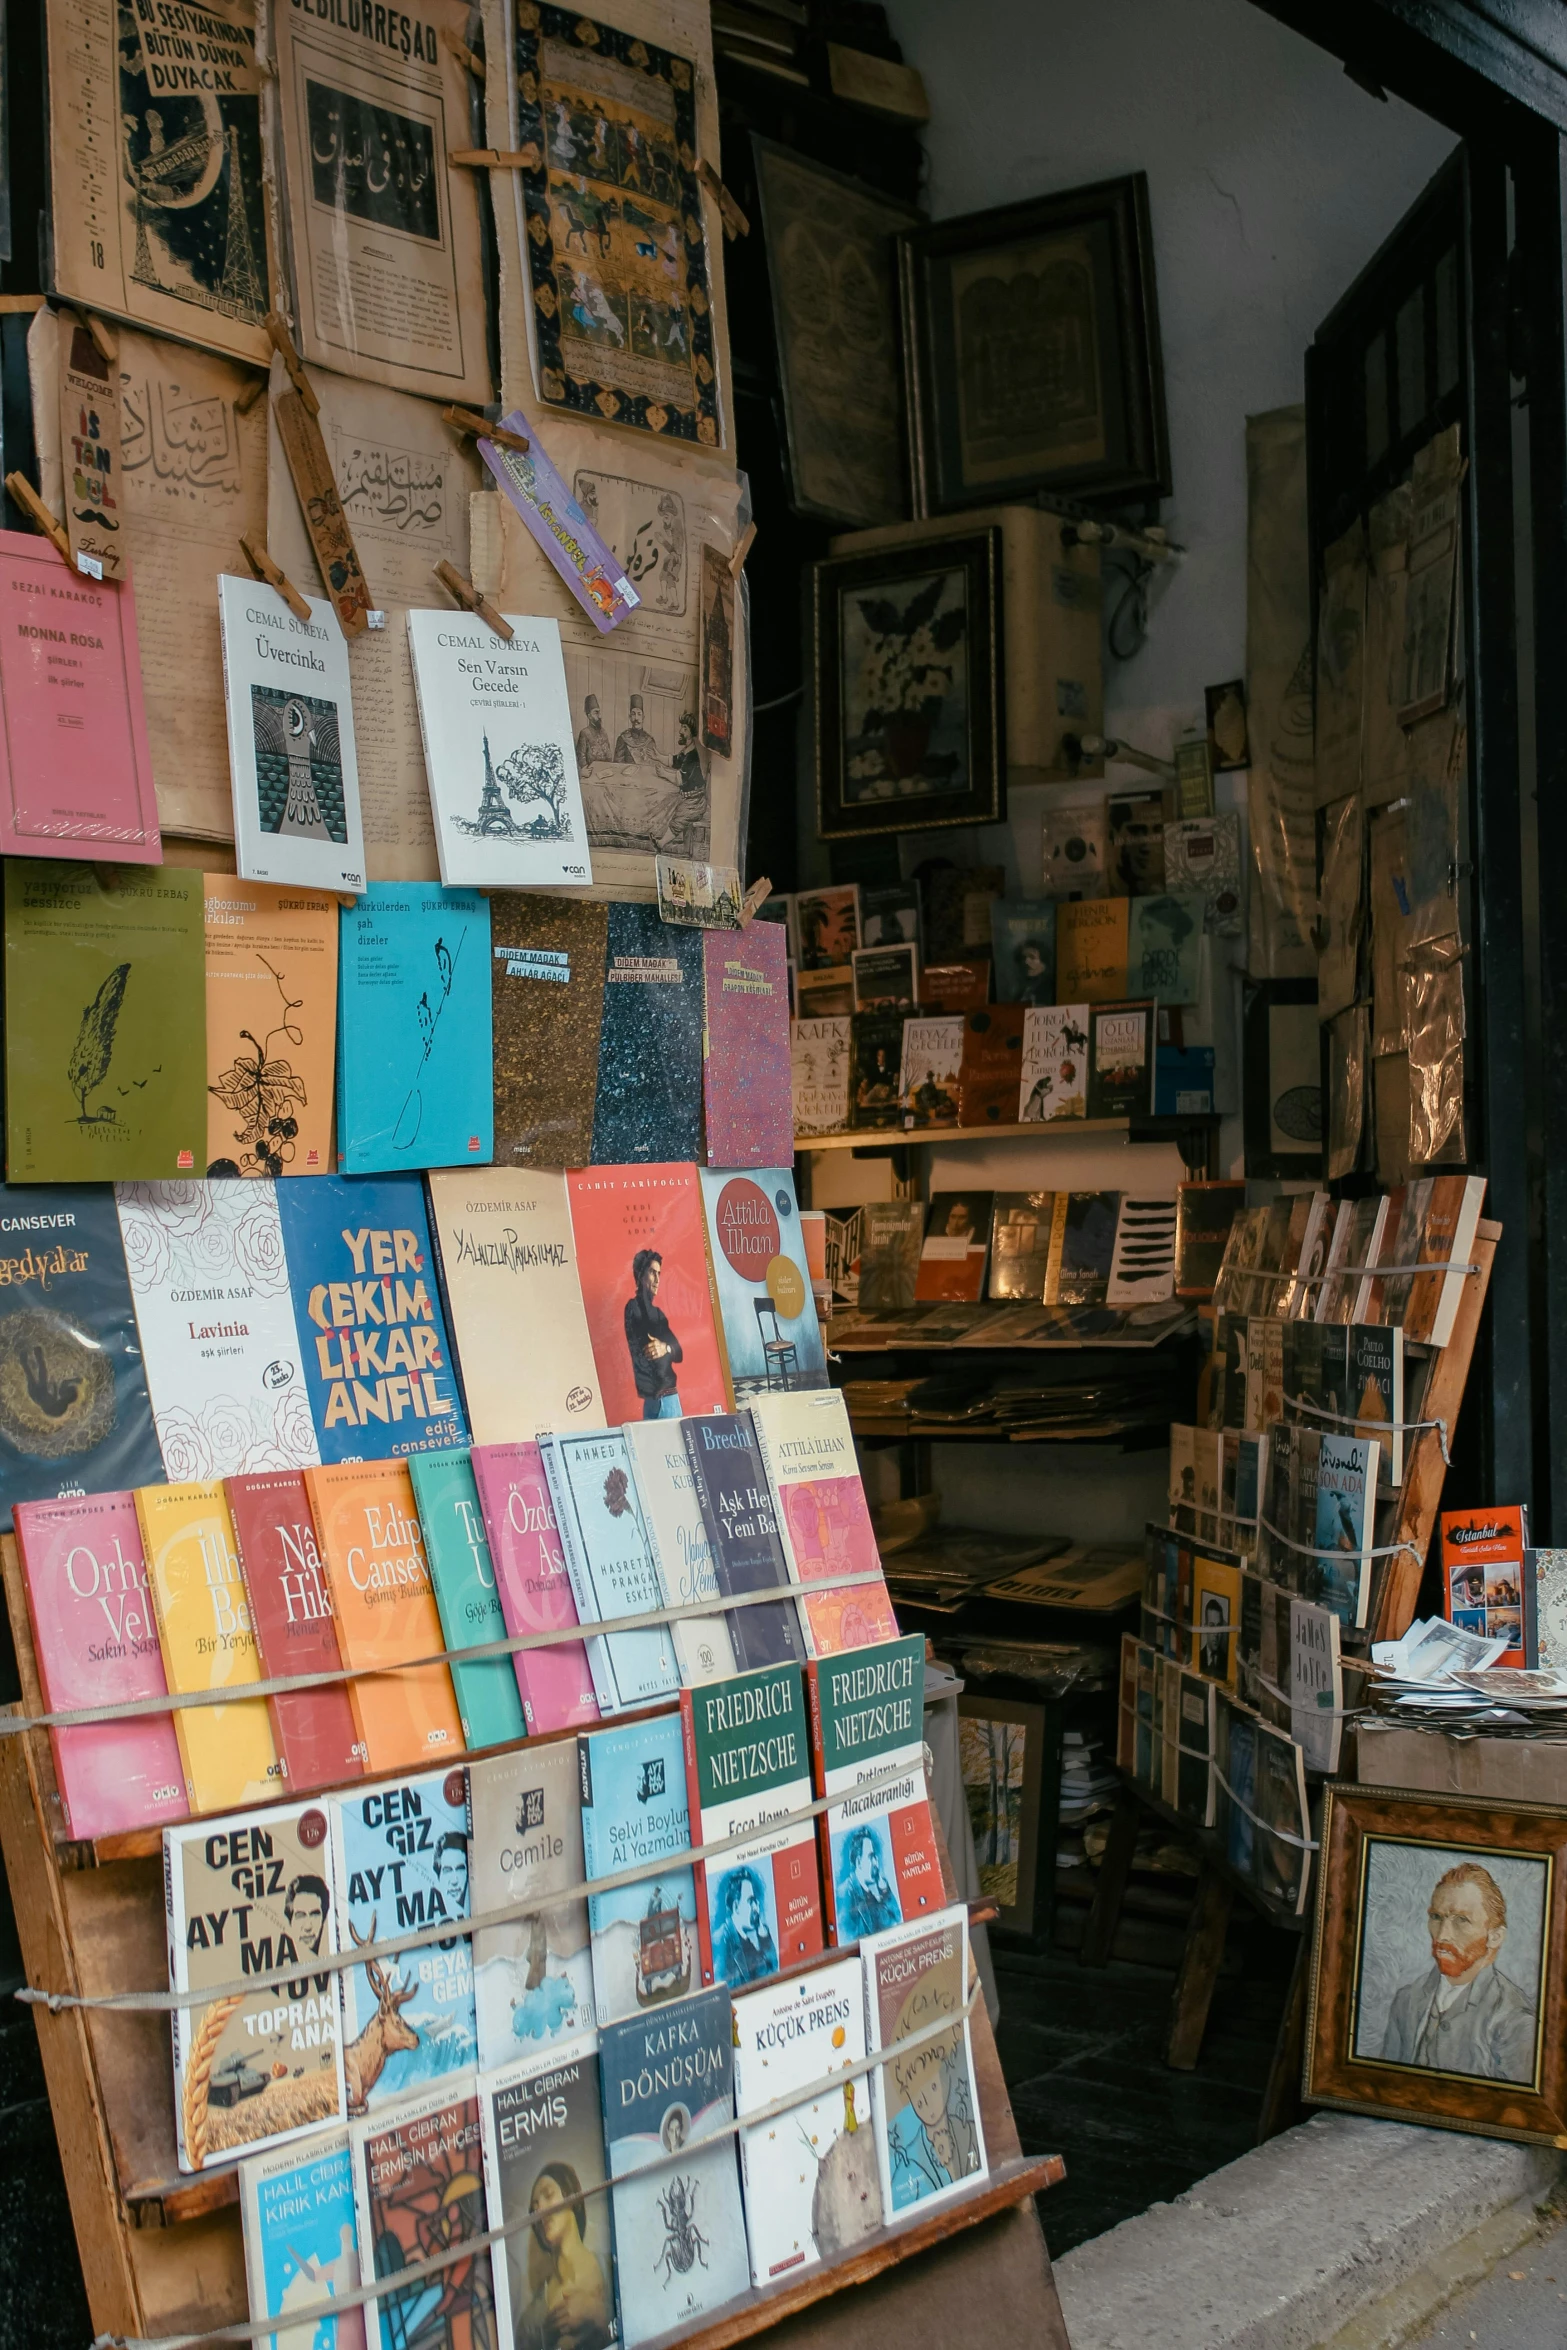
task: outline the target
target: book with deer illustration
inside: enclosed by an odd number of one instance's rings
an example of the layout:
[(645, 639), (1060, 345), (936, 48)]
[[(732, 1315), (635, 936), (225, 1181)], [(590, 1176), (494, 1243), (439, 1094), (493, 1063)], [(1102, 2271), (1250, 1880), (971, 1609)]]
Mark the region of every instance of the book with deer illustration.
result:
[(432, 1228), (474, 1443), (490, 1445), (531, 1438), (544, 1429), (603, 1426), (604, 1414), (580, 1284), (564, 1173), (554, 1168), (498, 1167), (436, 1171), (428, 1179)]
[[(448, 1652), (477, 1647), (508, 1637), (469, 1452), (457, 1449), (410, 1456), (409, 1467), (426, 1559)], [(509, 1656), (462, 1661), (455, 1654), (449, 1666), (465, 1743), (470, 1750), (524, 1737), (527, 1729), (516, 1675)]]
[(751, 1174), (704, 1168), (698, 1170), (727, 1371), (737, 1405), (772, 1390), (825, 1389), (828, 1376), (791, 1166), (786, 1162)]
[(740, 1993), (733, 2001), (735, 2108), (739, 2120), (802, 2089), (817, 2092), (768, 2120), (740, 2130), (739, 2141), (753, 2284), (760, 2288), (844, 2254), (884, 2224), (867, 2077), (826, 2087), (827, 2076), (861, 2061), (866, 2053), (864, 1997), (859, 1957), (855, 1956)]
[(693, 1162), (703, 1157), (701, 1123), (704, 1014), (703, 932), (664, 924), (655, 905), (616, 902), (609, 907), (604, 996), (591, 1155), (595, 1164)]
[[(235, 1541), (264, 1678), (277, 1679), (341, 1671), (342, 1661), (328, 1581), (317, 1549), (314, 1522), (302, 1472), (293, 1470), (231, 1476), (226, 1485)], [(346, 1682), (289, 1694), (281, 1691), (266, 1698), (274, 1739), (290, 1792), (300, 1796), (362, 1776), (365, 1760)]]
[[(350, 2141), (362, 2281), (370, 2284), (484, 2233), (486, 2224), (479, 2089), (475, 2074), (461, 2073), (390, 2111), (350, 2124)], [(492, 2255), (486, 2248), (365, 2304), (367, 2350), (411, 2350), (414, 2344), (443, 2344), (477, 2350), (496, 2343)]]
[(606, 905), (506, 891), (491, 892), (491, 982), (494, 1047), (494, 1154), (497, 1165), (559, 1168), (590, 1160), (604, 995), (608, 912)]
[[(53, 1712), (164, 1696), (167, 1688), (133, 1495), (126, 1491), (70, 1499), (21, 1502), (16, 1505), (15, 1530), (44, 1705)], [(189, 1807), (173, 1718), (165, 1714), (51, 1730), (50, 1739), (66, 1832), (82, 1840), (185, 1818)]]
[(468, 1790), (473, 1915), (480, 1916), (532, 1900), (547, 1904), (520, 1919), (475, 1930), (473, 1954), (479, 2059), (482, 2071), (543, 2051), (562, 2039), (591, 2028), (595, 2019), (587, 1898), (570, 1892), (585, 1880), (576, 1742), (565, 1739), (538, 1742), (469, 1763)]
[(673, 1695), (681, 1684), (673, 1640), (667, 1625), (594, 1636), (592, 1625), (659, 1609), (663, 1603), (632, 1476), (629, 1453), (620, 1429), (546, 1436), (539, 1443), (579, 1622), (588, 1632), (586, 1647), (600, 1714), (606, 1717)]
[(447, 886), (551, 889), (588, 886), (593, 878), (558, 621), (551, 617), (507, 615), (513, 635), (507, 642), (479, 616), (432, 610), (408, 610), (407, 626), (441, 878)]
[[(780, 1539), (791, 1580), (800, 1587), (800, 1609), (811, 1654), (826, 1656), (896, 1638), (898, 1629), (884, 1579), (842, 1391), (829, 1389), (812, 1393), (759, 1395), (749, 1407), (758, 1447), (767, 1470)], [(813, 1594), (810, 1585), (839, 1575), (872, 1572), (875, 1583)]]
[[(600, 2032), (600, 2065), (616, 2251), (622, 2340), (628, 2350), (658, 2335), (689, 2331), (702, 2315), (747, 2292), (750, 2274), (735, 2140), (732, 2027), (728, 1989), (718, 1985), (654, 2016), (632, 2015)], [(661, 2160), (672, 2152), (684, 2155), (677, 2164)]]
[(165, 1473), (154, 1425), (118, 1219), (107, 1186), (0, 1186), (0, 1277), (9, 1301), (0, 1317), (0, 1529), (7, 1528), (16, 1503), (122, 1490), (160, 1480)]
[(171, 1695), (232, 1689), (234, 1702), (178, 1710), (173, 1718), (191, 1811), (205, 1813), (278, 1798), (287, 1790), (265, 1698), (244, 1696), (245, 1686), (261, 1680), (260, 1657), (233, 1537), (232, 1518), (221, 1481), (137, 1488), (135, 1500), (147, 1580), (152, 1595), (167, 1687)]
[[(597, 2039), (582, 2032), (548, 2053), (521, 2057), (480, 2081), (488, 2225), (508, 2230), (494, 2257), (498, 2342), (520, 2348), (570, 2340), (585, 2350), (602, 2350), (618, 2337), (612, 2215), (604, 2185), (608, 2177)], [(565, 2207), (564, 2198), (579, 2191), (586, 2199), (574, 2208)]]
[(209, 872), (204, 877), (208, 1127), (203, 1170), (209, 1175), (325, 1174), (330, 1170), (336, 1036), (339, 909), (335, 896)]
[(621, 1432), (630, 1456), (641, 1513), (663, 1605), (671, 1609), (712, 1601), (713, 1614), (687, 1618), (669, 1625), (683, 1686), (690, 1687), (730, 1674), (735, 1670), (733, 1643), (721, 1605), (711, 1540), (703, 1519), (678, 1421), (627, 1421)]
[(494, 1157), (489, 905), (482, 893), (416, 884), (377, 883), (340, 914), (338, 1167), (348, 1175), (488, 1162)]
[(218, 587), (237, 869), (244, 878), (318, 890), (360, 892), (365, 886), (366, 870), (347, 641), (329, 602), (308, 595), (309, 619), (299, 620), (278, 590), (253, 580), (220, 575)]
[[(538, 1442), (475, 1446), (470, 1455), (507, 1632), (515, 1638), (565, 1630), (579, 1622), (559, 1530)], [(514, 1652), (513, 1665), (530, 1736), (598, 1720), (598, 1709), (585, 1643), (577, 1639)]]
[(741, 930), (708, 931), (703, 934), (705, 1009), (703, 1082), (707, 1161), (720, 1168), (771, 1167), (792, 1161), (793, 1113), (786, 933), (777, 924), (753, 924)]
[[(812, 1659), (806, 1674), (817, 1795), (833, 1799), (819, 1821), (823, 1884), (830, 1940), (846, 1943), (939, 1908), (944, 1898), (942, 1872), (924, 1773), (924, 1641), (915, 1635), (835, 1657)], [(904, 1774), (864, 1794), (857, 1792), (863, 1782), (887, 1772)]]
[[(333, 1795), (327, 1805), (341, 1950), (425, 1929), (461, 1925), (471, 1916), (466, 1778), (461, 1765)], [(389, 1958), (345, 1968), (339, 1975), (347, 2110), (351, 2118), (386, 2106), (478, 2061), (471, 1938), (455, 1930)]]
[(358, 2290), (360, 2278), (348, 2133), (346, 2128), (324, 2132), (307, 2146), (285, 2148), (241, 2162), (239, 2178), (249, 2309), (253, 2321), (282, 2320), (267, 2350), (364, 2350), (364, 2318), (359, 2308), (317, 2321), (310, 2329), (285, 2322), (296, 2312)]
[(185, 1179), (171, 1182), (119, 1184), (116, 1203), (160, 1443), (170, 1469), (220, 1478), (255, 1469), (300, 1467), (319, 1460), (284, 1253), (276, 1184), (267, 1178), (250, 1182)]
[(871, 2072), (873, 2121), (884, 2214), (889, 2222), (917, 2203), (927, 2205), (957, 2197), (985, 2176), (987, 2168), (966, 2003), (968, 1987), (968, 1918), (961, 1903), (929, 1919), (872, 1936), (861, 1942), (870, 2052), (889, 2049), (952, 2018), (951, 2028)]
[(433, 1255), (423, 1184), (416, 1174), (376, 1179), (330, 1177), (309, 1184), (281, 1183), (276, 1194), (306, 1385), (321, 1460), (328, 1462), (372, 1460), (468, 1443), (469, 1435)]
[[(713, 1547), (715, 1575), (725, 1600), (771, 1589), (789, 1593), (789, 1576), (765, 1464), (749, 1411), (686, 1419), (681, 1429), (698, 1502)], [(774, 1604), (755, 1604), (728, 1611), (728, 1623), (739, 1670), (804, 1661), (806, 1650), (793, 1593)]]
[(682, 1693), (681, 1708), (693, 1843), (701, 1845), (760, 1830), (754, 1842), (711, 1863), (694, 1863), (702, 1981), (739, 1986), (797, 1964), (822, 1949), (824, 1934), (814, 1828), (811, 1819), (782, 1824), (812, 1801), (811, 1749), (802, 1672), (796, 1664), (739, 1674)]
[(13, 1184), (103, 1182), (193, 1175), (205, 1162), (207, 1119), (202, 875), (178, 868), (107, 867), (28, 857), (4, 861), (6, 1116), (6, 1172)]
[(852, 1020), (848, 1014), (834, 1017), (801, 1018), (793, 1021), (791, 1035), (791, 1092), (795, 1134), (803, 1136), (840, 1132), (848, 1127)]
[(306, 1471), (306, 1484), (332, 1597), (344, 1662), (366, 1674), (348, 1686), (369, 1773), (405, 1770), (458, 1756), (464, 1751), (461, 1724), (447, 1664), (415, 1661), (441, 1657), (446, 1643), (428, 1571), (408, 1467), (404, 1462), (342, 1463)]
[(673, 1711), (578, 1734), (577, 1749), (585, 1882), (643, 1867), (650, 1872), (627, 1885), (588, 1895), (592, 1976), (597, 2020), (601, 2026), (621, 2016), (681, 1999), (701, 1983), (693, 1867), (685, 1857), (691, 1842), (681, 1720)]
[[(612, 1426), (628, 1420), (727, 1410), (729, 1404), (698, 1171), (692, 1164), (598, 1165), (568, 1171), (567, 1182), (578, 1269), (605, 1418)], [(701, 935), (671, 931), (670, 938)]]
[[(334, 1975), (313, 1965), (339, 1949), (338, 1906), (330, 1886), (326, 1812), (314, 1802), (235, 1813), (221, 1821), (171, 1826), (164, 1829), (163, 1865), (170, 1990), (191, 2000), (172, 2012), (176, 2134), (180, 2170), (197, 2171), (240, 2152), (257, 2152), (343, 2119), (344, 2080)], [(203, 1992), (255, 1977), (254, 1989), (203, 2001)]]

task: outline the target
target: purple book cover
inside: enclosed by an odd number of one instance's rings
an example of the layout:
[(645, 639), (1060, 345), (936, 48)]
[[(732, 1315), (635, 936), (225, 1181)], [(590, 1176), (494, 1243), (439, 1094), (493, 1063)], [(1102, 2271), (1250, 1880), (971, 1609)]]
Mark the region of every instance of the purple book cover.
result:
[(755, 921), (744, 929), (703, 932), (705, 1015), (704, 1092), (708, 1164), (726, 1168), (789, 1166), (794, 1154), (786, 932), (780, 925)]
[(534, 424), (518, 411), (502, 420), (504, 426), (530, 442), (527, 454), (499, 446), (486, 438), (478, 441), (480, 455), (533, 537), (601, 633), (608, 633), (641, 601), (614, 552), (600, 536), (570, 492), (544, 448)]

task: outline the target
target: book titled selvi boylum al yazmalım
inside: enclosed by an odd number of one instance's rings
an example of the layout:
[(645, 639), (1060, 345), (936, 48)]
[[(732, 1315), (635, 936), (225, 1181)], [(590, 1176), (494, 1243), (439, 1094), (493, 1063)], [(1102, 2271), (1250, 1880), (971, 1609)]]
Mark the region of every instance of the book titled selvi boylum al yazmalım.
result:
[[(736, 1675), (681, 1692), (688, 1793), (696, 1844), (720, 1842), (809, 1808), (812, 1796), (809, 1730), (801, 1668), (791, 1664)], [(759, 1834), (744, 1849), (695, 1867), (703, 1981), (739, 1986), (796, 1964), (823, 1948), (821, 1895), (812, 1823), (807, 1819)]]
[(595, 2004), (600, 2024), (684, 1997), (700, 1979), (692, 1864), (679, 1858), (690, 1845), (689, 1811), (679, 1715), (667, 1713), (579, 1734), (577, 1745), (585, 1882), (646, 1866), (657, 1873), (588, 1897)]

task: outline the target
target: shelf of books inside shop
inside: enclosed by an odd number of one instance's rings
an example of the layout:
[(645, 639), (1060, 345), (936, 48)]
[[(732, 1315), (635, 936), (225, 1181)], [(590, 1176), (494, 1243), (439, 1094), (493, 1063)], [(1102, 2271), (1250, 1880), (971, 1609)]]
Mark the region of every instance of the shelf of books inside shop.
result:
[(1081, 1118), (1002, 1124), (854, 1128), (837, 1132), (796, 1135), (796, 1154), (851, 1150), (867, 1155), (913, 1144), (946, 1146), (1027, 1138), (1037, 1144), (1083, 1136), (1123, 1136), (1130, 1144), (1175, 1144), (1189, 1166), (1205, 1167), (1221, 1121), (1212, 1114), (1149, 1115), (1142, 1117)]

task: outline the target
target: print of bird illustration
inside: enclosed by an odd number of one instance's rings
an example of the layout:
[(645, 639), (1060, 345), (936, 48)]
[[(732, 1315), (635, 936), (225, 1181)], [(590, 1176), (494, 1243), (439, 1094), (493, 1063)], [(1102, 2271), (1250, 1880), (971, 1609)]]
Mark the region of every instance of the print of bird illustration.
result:
[(75, 1377), (55, 1378), (50, 1374), (42, 1346), (34, 1345), (23, 1350), (21, 1362), (29, 1397), (47, 1419), (62, 1420), (76, 1403), (81, 1392), (82, 1381)]
[(426, 1053), (429, 1049), (433, 1037), (434, 1025), (434, 1016), (430, 1007), (427, 992), (422, 993), (416, 1009)]
[(103, 980), (92, 1002), (85, 1008), (66, 1070), (67, 1083), (79, 1102), (78, 1124), (114, 1122), (116, 1116), (111, 1104), (89, 1112), (88, 1096), (105, 1081), (110, 1068), (116, 1032), (128, 982), (130, 964), (120, 964)]
[(442, 939), (438, 937), (435, 943), (434, 952), (440, 978), (443, 997), (450, 993), (453, 973), (452, 958)]

